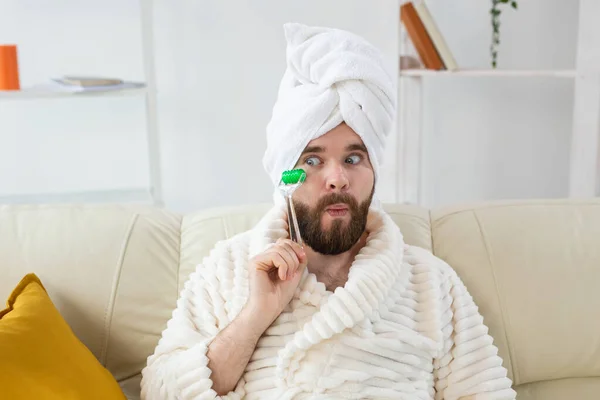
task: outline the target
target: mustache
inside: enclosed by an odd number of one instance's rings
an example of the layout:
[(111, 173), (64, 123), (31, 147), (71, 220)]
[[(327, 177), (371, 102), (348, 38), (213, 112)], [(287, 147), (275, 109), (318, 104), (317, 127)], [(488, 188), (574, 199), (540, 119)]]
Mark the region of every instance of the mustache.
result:
[(355, 198), (348, 194), (338, 193), (332, 193), (321, 198), (317, 204), (316, 209), (320, 212), (324, 210), (327, 207), (331, 205), (343, 203), (348, 205), (350, 209), (354, 210), (359, 206)]

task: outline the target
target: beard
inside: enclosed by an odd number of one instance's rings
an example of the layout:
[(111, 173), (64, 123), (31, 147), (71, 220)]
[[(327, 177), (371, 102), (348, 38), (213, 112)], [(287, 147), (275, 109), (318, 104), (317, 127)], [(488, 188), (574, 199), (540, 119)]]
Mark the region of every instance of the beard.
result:
[[(371, 194), (366, 200), (359, 204), (356, 199), (348, 194), (334, 193), (321, 198), (316, 206), (312, 209), (307, 205), (301, 202), (294, 202), (295, 209), (297, 216), (299, 229), (303, 240), (310, 248), (319, 253), (325, 255), (337, 255), (349, 251), (358, 241), (364, 232), (366, 227), (368, 212), (373, 198), (374, 190), (372, 190)], [(329, 229), (323, 229), (321, 223), (322, 215), (326, 212), (325, 209), (329, 206), (340, 203), (346, 204), (349, 208), (350, 220), (348, 223), (338, 219), (334, 219)]]

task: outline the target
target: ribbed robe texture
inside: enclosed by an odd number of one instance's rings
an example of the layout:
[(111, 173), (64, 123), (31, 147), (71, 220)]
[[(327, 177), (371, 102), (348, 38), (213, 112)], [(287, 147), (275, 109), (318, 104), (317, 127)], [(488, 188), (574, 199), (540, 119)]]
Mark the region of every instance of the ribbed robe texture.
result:
[(368, 239), (352, 264), (346, 284), (331, 293), (306, 270), (291, 302), (262, 336), (236, 388), (220, 398), (213, 389), (206, 351), (211, 342), (238, 314), (248, 298), (248, 260), (282, 237), (288, 237), (285, 210), (277, 205), (251, 230), (219, 243), (190, 276), (181, 293), (172, 316), (142, 374), (142, 399), (176, 399), (361, 399), (453, 400), (460, 399), (515, 399), (516, 393), (476, 305), (458, 276), (450, 266), (426, 250), (405, 244), (400, 230), (388, 215), (376, 208), (370, 211), (367, 223)]

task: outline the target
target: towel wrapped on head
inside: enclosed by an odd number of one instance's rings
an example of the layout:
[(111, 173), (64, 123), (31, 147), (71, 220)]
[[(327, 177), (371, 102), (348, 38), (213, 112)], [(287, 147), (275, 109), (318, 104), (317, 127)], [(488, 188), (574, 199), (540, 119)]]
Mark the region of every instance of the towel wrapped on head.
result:
[(283, 171), (293, 168), (305, 147), (312, 141), (344, 122), (358, 134), (367, 148), (377, 181), (379, 168), (382, 162), (386, 137), (391, 131), (395, 113), (395, 84), (387, 71), (380, 51), (358, 35), (338, 29), (308, 26), (296, 23), (284, 24), (285, 37), (287, 42), (287, 67), (279, 87), (278, 95), (271, 119), (267, 126), (267, 148), (263, 158), (263, 164), (274, 185), (278, 185)]

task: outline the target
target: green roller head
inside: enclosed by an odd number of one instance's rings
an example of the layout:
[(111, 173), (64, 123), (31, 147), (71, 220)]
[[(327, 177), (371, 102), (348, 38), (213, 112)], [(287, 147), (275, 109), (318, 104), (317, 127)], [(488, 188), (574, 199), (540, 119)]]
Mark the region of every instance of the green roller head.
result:
[(306, 177), (306, 173), (304, 170), (300, 169), (295, 169), (291, 170), (283, 171), (282, 176), (282, 182), (287, 185), (301, 183), (305, 181)]

